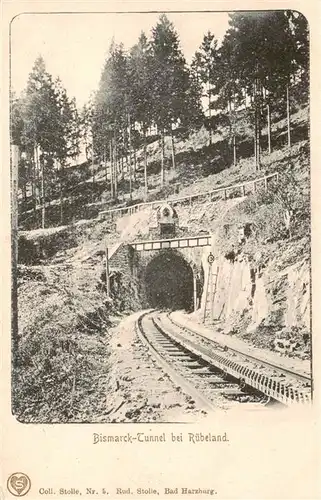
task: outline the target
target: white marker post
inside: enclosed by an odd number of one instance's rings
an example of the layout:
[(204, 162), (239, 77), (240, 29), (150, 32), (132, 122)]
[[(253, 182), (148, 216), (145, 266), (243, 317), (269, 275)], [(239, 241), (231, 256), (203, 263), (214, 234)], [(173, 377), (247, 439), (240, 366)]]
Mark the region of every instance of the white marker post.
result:
[(206, 293), (205, 297), (204, 310), (203, 323), (205, 324), (206, 319), (207, 305), (209, 294), (209, 287), (211, 286), (212, 272), (212, 265), (215, 259), (211, 251), (207, 258), (208, 266), (208, 272), (206, 288)]
[(192, 264), (193, 278), (193, 296), (194, 312), (196, 312), (197, 308), (197, 269), (195, 264)]

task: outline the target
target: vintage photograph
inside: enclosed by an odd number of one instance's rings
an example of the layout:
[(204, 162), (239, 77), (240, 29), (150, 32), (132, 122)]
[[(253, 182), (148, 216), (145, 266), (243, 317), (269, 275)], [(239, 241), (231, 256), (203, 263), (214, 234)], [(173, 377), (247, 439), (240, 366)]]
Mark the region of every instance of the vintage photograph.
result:
[[(311, 259), (309, 26), (305, 17), (295, 10), (266, 11), (134, 13), (65, 13), (21, 14), (11, 21), (10, 46), (10, 100), (12, 272), (12, 414), (21, 423), (147, 423), (204, 422), (213, 412), (248, 411), (261, 413), (312, 405)], [(97, 442), (104, 437), (96, 432)], [(224, 440), (224, 434), (213, 437)]]

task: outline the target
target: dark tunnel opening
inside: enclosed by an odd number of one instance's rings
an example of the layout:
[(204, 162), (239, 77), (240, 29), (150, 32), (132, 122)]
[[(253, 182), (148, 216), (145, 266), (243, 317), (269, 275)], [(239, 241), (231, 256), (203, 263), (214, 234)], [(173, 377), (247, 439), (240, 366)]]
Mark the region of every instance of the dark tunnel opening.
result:
[(190, 311), (193, 309), (193, 273), (191, 267), (181, 255), (172, 250), (168, 250), (157, 255), (147, 266), (145, 276), (145, 280), (147, 299), (151, 307), (156, 308), (162, 308), (174, 310), (183, 309)]

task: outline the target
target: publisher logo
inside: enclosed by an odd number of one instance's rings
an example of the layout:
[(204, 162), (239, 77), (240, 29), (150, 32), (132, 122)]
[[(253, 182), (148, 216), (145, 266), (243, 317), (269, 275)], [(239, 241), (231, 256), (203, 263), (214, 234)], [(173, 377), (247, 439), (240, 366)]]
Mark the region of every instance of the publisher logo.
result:
[(15, 496), (22, 496), (26, 495), (29, 491), (31, 486), (31, 482), (29, 477), (26, 474), (18, 472), (13, 474), (8, 478), (7, 485), (7, 487), (10, 493)]

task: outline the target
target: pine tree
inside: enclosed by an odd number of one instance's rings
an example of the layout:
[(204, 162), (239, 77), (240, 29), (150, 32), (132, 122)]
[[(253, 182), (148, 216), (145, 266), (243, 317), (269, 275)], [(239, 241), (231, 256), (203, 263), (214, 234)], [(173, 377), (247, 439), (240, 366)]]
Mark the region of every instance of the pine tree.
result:
[(302, 99), (302, 93), (305, 100), (307, 100), (309, 88), (309, 28), (307, 20), (303, 15), (298, 12), (292, 11), (287, 11), (286, 14), (291, 25), (292, 29), (291, 28), (292, 35), (295, 41), (295, 53), (294, 57), (295, 61), (295, 70), (299, 78), (300, 84), (300, 94)]
[[(23, 99), (16, 97), (14, 91), (11, 95), (11, 139), (11, 143), (15, 145), (19, 146), (20, 152), (25, 152), (25, 147), (23, 143), (23, 129), (24, 125), (23, 120)], [(24, 200), (27, 201), (27, 187), (30, 180), (30, 171), (28, 162), (25, 158), (21, 156), (19, 164), (19, 170), (18, 175), (19, 187), (23, 194)]]
[(145, 199), (147, 196), (148, 191), (147, 170), (147, 131), (152, 123), (152, 109), (154, 101), (152, 91), (152, 85), (153, 75), (151, 66), (152, 62), (151, 47), (144, 32), (142, 32), (136, 45), (130, 50), (129, 69), (128, 79), (130, 83), (128, 92), (130, 113), (134, 122), (139, 122), (143, 136), (144, 156), (144, 183)]
[(93, 97), (92, 95), (87, 103), (85, 103), (81, 110), (79, 117), (80, 131), (80, 135), (83, 142), (84, 143), (86, 160), (89, 161), (90, 157), (90, 153), (92, 146), (92, 132), (93, 124), (94, 108)]
[(61, 80), (57, 77), (55, 84), (56, 99), (60, 114), (58, 125), (55, 138), (54, 159), (54, 165), (56, 168), (56, 176), (59, 182), (60, 212), (60, 223), (63, 224), (63, 198), (64, 190), (65, 168), (67, 159), (76, 157), (79, 153), (80, 127), (80, 122), (75, 99), (69, 99), (66, 90), (63, 86)]
[(218, 50), (217, 48), (218, 42), (213, 34), (209, 31), (204, 35), (202, 43), (199, 49), (195, 54), (192, 63), (192, 67), (205, 91), (204, 97), (207, 97), (208, 119), (206, 123), (209, 133), (209, 144), (212, 145), (212, 110), (213, 84), (215, 82), (216, 74), (218, 67)]
[(52, 77), (46, 71), (44, 59), (40, 55), (36, 61), (28, 79), (27, 88), (25, 94), (23, 119), (24, 123), (23, 137), (27, 148), (33, 148), (35, 165), (34, 171), (35, 193), (35, 197), (37, 197), (38, 182), (40, 179), (41, 191), (42, 221), (41, 225), (45, 228), (45, 193), (46, 157), (53, 154), (59, 114)]
[[(35, 210), (40, 201), (42, 215), (41, 226), (45, 228), (46, 218), (46, 198), (50, 187), (54, 193), (59, 168), (56, 167), (56, 162), (64, 163), (66, 159), (78, 154), (79, 124), (75, 100), (69, 100), (66, 92), (58, 78), (54, 83), (52, 76), (47, 72), (43, 58), (39, 56), (36, 60), (28, 79), (27, 86), (22, 98), (22, 115), (23, 127), (21, 135), (24, 150), (32, 163), (32, 189)], [(41, 194), (39, 200), (39, 189)]]
[[(117, 159), (121, 150), (123, 140), (126, 135), (126, 150), (128, 147), (128, 137), (126, 131), (128, 127), (128, 117), (129, 113), (128, 104), (128, 99), (127, 58), (122, 45), (117, 45), (113, 42), (110, 47), (108, 56), (105, 62), (100, 81), (99, 88), (96, 94), (93, 125), (93, 133), (95, 148), (98, 153), (102, 154), (109, 149), (110, 151), (110, 165), (111, 193), (113, 197), (117, 197), (118, 181), (118, 173)], [(130, 170), (130, 185), (131, 183), (131, 168)]]
[(238, 82), (245, 91), (247, 95), (251, 96), (254, 133), (254, 144), (256, 163), (256, 167), (259, 168), (260, 162), (261, 140), (262, 126), (264, 122), (263, 110), (266, 109), (266, 116), (268, 135), (268, 150), (271, 151), (271, 108), (274, 102), (285, 103), (287, 120), (287, 138), (288, 146), (291, 147), (291, 93), (293, 89), (293, 83), (297, 75), (303, 79), (308, 72), (308, 30), (306, 20), (300, 14), (289, 11), (267, 11), (260, 12), (237, 13), (230, 15), (230, 27), (224, 38), (223, 46), (227, 43), (229, 36), (232, 40), (233, 60), (231, 67), (235, 73), (234, 81)]
[(151, 66), (153, 76), (152, 93), (154, 97), (153, 114), (153, 119), (161, 133), (161, 186), (163, 186), (165, 178), (164, 161), (164, 138), (166, 130), (171, 134), (172, 142), (172, 164), (175, 168), (174, 136), (173, 127), (184, 117), (187, 103), (187, 97), (190, 81), (188, 69), (184, 57), (180, 48), (178, 36), (173, 25), (168, 19), (165, 14), (162, 14), (157, 24), (152, 30), (152, 50), (153, 56)]
[(223, 42), (223, 46), (233, 62), (231, 66), (234, 74), (234, 79), (240, 82), (241, 86), (246, 89), (246, 93), (252, 96), (253, 110), (254, 142), (255, 165), (258, 170), (260, 166), (261, 134), (262, 123), (261, 119), (262, 109), (262, 98), (265, 57), (265, 49), (262, 43), (263, 38), (262, 34), (263, 32), (262, 28), (264, 23), (265, 13), (252, 12), (250, 13), (237, 13), (230, 15), (230, 28), (226, 34)]
[[(240, 108), (245, 107), (246, 101), (246, 81), (244, 81), (240, 72), (237, 59), (237, 53), (238, 43), (233, 30), (229, 30), (225, 36), (222, 45), (219, 50), (219, 54), (216, 73), (214, 74), (215, 80), (213, 83), (217, 92), (217, 100), (215, 103), (215, 109), (224, 110), (227, 124), (229, 128), (229, 132), (231, 147), (233, 151), (233, 162), (236, 166), (237, 158), (237, 144), (238, 126), (239, 112)], [(222, 120), (222, 112), (217, 119)]]

